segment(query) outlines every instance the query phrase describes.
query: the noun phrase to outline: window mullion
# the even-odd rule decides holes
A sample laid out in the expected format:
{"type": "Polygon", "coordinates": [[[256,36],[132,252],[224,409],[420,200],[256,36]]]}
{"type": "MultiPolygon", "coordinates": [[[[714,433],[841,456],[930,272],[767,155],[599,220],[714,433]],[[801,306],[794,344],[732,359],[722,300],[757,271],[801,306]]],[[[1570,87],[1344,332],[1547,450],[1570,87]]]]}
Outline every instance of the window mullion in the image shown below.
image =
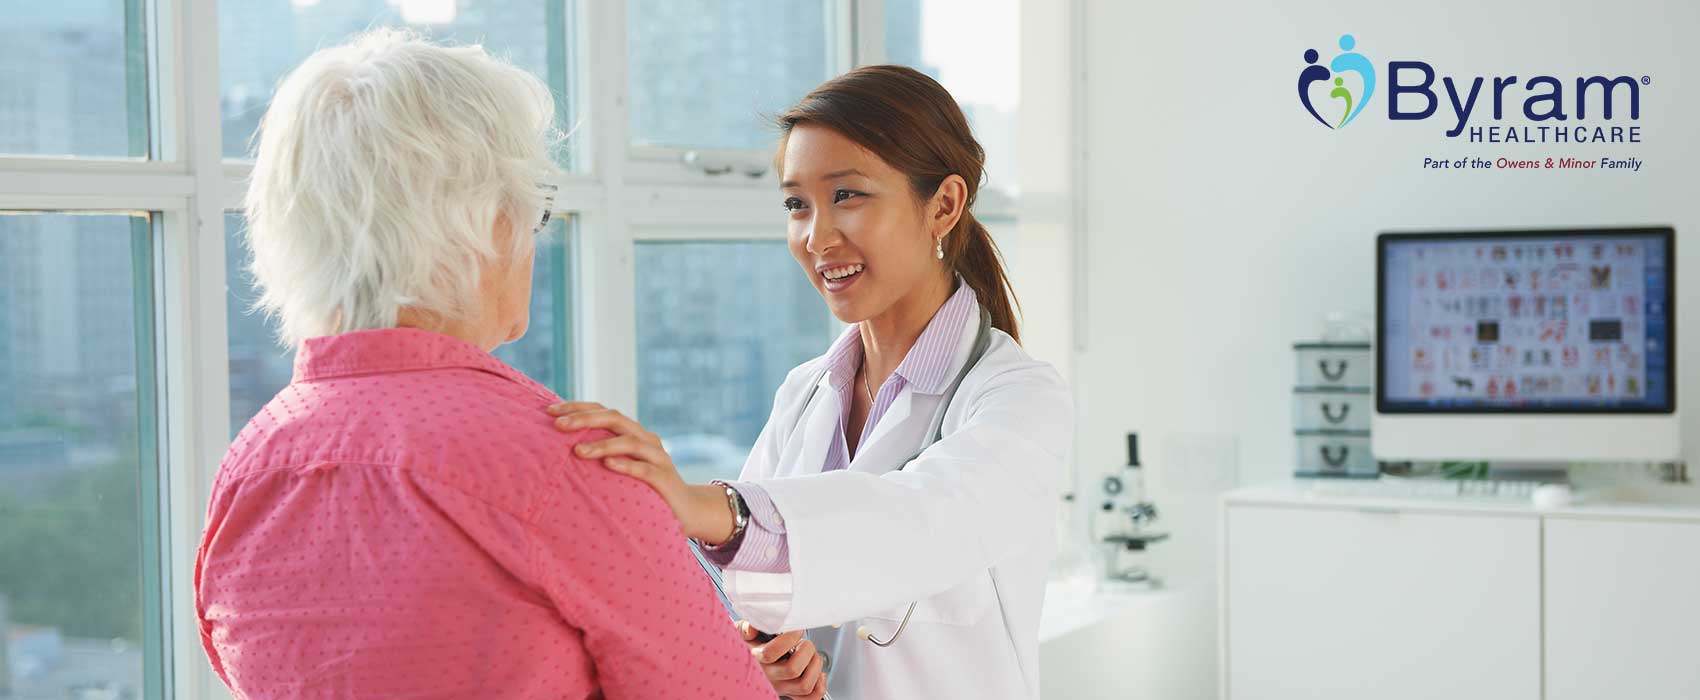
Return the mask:
{"type": "Polygon", "coordinates": [[[180,34],[182,7],[187,0],[140,0],[148,5],[150,11],[146,12],[147,38],[150,48],[146,55],[147,62],[150,159],[156,162],[182,164],[184,160],[184,127],[182,118],[185,108],[181,77],[183,50],[180,34]]]}
{"type": "Polygon", "coordinates": [[[571,392],[636,415],[635,310],[632,239],[625,202],[629,165],[629,70],[626,2],[585,2],[581,7],[585,86],[589,96],[585,128],[592,154],[592,171],[602,184],[606,206],[578,217],[578,290],[572,315],[579,323],[573,348],[576,368],[571,392]]]}
{"type": "Polygon", "coordinates": [[[665,226],[680,230],[685,233],[715,226],[736,226],[751,232],[750,238],[784,238],[786,230],[781,201],[776,184],[770,181],[747,187],[656,185],[636,185],[625,187],[625,197],[620,200],[609,200],[611,205],[625,210],[627,223],[635,227],[665,226]]]}
{"type": "MultiPolygon", "coordinates": [[[[174,572],[192,571],[195,541],[201,528],[210,485],[228,442],[229,391],[223,217],[225,204],[220,99],[218,0],[179,0],[170,28],[180,40],[175,82],[180,113],[174,130],[184,137],[179,146],[193,181],[193,195],[186,216],[166,222],[167,255],[161,268],[167,280],[165,352],[171,372],[166,377],[173,419],[166,427],[170,440],[165,472],[174,497],[171,508],[175,525],[170,554],[174,572]]],[[[172,651],[177,696],[198,700],[228,695],[201,652],[197,631],[192,625],[178,624],[172,651]]],[[[172,597],[178,620],[194,620],[192,593],[180,578],[172,597]]]]}
{"type": "Polygon", "coordinates": [[[164,424],[171,422],[159,391],[164,364],[160,361],[158,327],[159,311],[156,279],[158,240],[161,230],[161,215],[132,221],[131,241],[137,416],[141,526],[138,535],[142,555],[144,698],[173,698],[175,669],[171,663],[173,630],[182,622],[170,604],[179,578],[173,575],[170,498],[163,464],[167,455],[162,438],[164,424]]]}
{"type": "Polygon", "coordinates": [[[180,174],[134,174],[88,170],[84,172],[11,170],[0,165],[0,200],[7,202],[7,208],[134,209],[156,209],[177,205],[194,193],[194,182],[189,176],[180,174]]]}
{"type": "Polygon", "coordinates": [[[849,8],[850,19],[847,43],[850,50],[846,61],[840,64],[839,71],[843,72],[859,66],[873,65],[887,62],[885,27],[885,0],[837,0],[849,8]]]}

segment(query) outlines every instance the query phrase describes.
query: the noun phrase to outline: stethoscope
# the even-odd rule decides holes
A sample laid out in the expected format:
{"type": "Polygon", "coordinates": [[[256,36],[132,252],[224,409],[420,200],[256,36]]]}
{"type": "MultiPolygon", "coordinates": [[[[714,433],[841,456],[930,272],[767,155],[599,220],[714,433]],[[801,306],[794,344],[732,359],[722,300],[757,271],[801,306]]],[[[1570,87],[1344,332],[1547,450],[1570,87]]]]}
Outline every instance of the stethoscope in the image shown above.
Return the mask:
{"type": "MultiPolygon", "coordinates": [[[[946,390],[943,401],[933,417],[926,441],[899,469],[918,458],[928,447],[942,439],[942,424],[946,413],[965,377],[985,355],[989,346],[991,325],[990,315],[984,307],[979,307],[979,323],[973,346],[966,361],[946,390]]],[[[727,610],[736,615],[734,607],[724,591],[721,571],[704,557],[696,543],[692,541],[690,547],[699,565],[709,577],[716,593],[727,610]]],[[[859,626],[856,631],[857,636],[880,648],[890,647],[903,634],[919,602],[915,601],[910,603],[897,628],[889,638],[882,640],[874,636],[867,626],[859,626]]],[[[827,370],[823,367],[815,376],[809,393],[805,398],[793,422],[793,426],[788,435],[796,434],[802,420],[815,397],[827,370]]],[[[757,641],[772,639],[774,635],[758,631],[757,641]]]]}
{"type": "MultiPolygon", "coordinates": [[[[934,414],[926,442],[909,458],[903,461],[898,470],[920,457],[922,453],[932,445],[942,439],[942,423],[960,385],[966,376],[984,356],[990,344],[991,319],[987,310],[980,305],[978,327],[973,346],[966,361],[946,390],[943,401],[934,414]]],[[[867,626],[859,626],[856,631],[858,637],[880,648],[890,647],[901,636],[910,620],[919,601],[913,601],[908,607],[897,628],[888,639],[882,640],[876,637],[867,626]]],[[[789,435],[795,435],[827,372],[824,366],[816,375],[796,417],[789,435]]]]}

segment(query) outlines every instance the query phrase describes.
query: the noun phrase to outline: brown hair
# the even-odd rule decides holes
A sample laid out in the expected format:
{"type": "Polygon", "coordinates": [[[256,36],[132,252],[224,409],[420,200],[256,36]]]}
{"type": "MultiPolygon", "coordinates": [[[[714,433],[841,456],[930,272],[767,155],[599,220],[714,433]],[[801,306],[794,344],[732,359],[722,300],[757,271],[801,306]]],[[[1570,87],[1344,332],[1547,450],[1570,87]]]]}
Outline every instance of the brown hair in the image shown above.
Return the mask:
{"type": "Polygon", "coordinates": [[[999,251],[988,230],[970,212],[984,177],[984,150],[972,134],[963,112],[946,89],[927,75],[905,66],[877,65],[856,69],[825,82],[775,119],[782,134],[778,159],[783,158],[784,142],[795,125],[806,122],[831,129],[867,149],[908,177],[913,192],[924,199],[932,196],[947,177],[955,173],[966,181],[967,199],[960,219],[944,240],[944,264],[967,283],[990,314],[993,326],[1020,342],[1016,313],[1020,309],[999,251]]]}

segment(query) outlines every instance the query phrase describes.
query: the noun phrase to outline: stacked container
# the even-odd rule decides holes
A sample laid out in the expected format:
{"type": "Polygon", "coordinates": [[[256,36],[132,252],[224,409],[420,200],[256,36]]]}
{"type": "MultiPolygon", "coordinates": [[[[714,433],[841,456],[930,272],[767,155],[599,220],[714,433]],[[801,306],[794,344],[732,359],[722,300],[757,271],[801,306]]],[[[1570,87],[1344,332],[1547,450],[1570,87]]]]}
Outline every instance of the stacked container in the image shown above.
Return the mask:
{"type": "Polygon", "coordinates": [[[1293,401],[1296,451],[1295,475],[1303,477],[1338,477],[1373,478],[1379,475],[1378,466],[1370,451],[1370,418],[1374,409],[1372,353],[1369,343],[1316,342],[1294,344],[1297,366],[1297,379],[1293,401]]]}

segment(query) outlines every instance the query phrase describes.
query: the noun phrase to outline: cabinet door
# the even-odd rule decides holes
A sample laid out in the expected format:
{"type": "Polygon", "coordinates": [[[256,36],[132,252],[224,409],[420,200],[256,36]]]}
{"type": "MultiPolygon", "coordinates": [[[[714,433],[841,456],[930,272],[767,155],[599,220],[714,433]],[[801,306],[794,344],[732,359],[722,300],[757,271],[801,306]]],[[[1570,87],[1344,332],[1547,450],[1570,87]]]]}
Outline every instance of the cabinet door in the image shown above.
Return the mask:
{"type": "Polygon", "coordinates": [[[1607,521],[1552,518],[1545,525],[1545,586],[1547,699],[1552,700],[1593,700],[1599,698],[1633,698],[1647,700],[1700,698],[1700,666],[1695,656],[1700,640],[1700,523],[1607,521]]]}
{"type": "Polygon", "coordinates": [[[1498,700],[1539,700],[1540,692],[1539,520],[1535,517],[1418,513],[1388,509],[1310,508],[1233,504],[1226,513],[1224,612],[1226,622],[1225,697],[1240,700],[1305,698],[1311,700],[1475,698],[1498,700]]]}

